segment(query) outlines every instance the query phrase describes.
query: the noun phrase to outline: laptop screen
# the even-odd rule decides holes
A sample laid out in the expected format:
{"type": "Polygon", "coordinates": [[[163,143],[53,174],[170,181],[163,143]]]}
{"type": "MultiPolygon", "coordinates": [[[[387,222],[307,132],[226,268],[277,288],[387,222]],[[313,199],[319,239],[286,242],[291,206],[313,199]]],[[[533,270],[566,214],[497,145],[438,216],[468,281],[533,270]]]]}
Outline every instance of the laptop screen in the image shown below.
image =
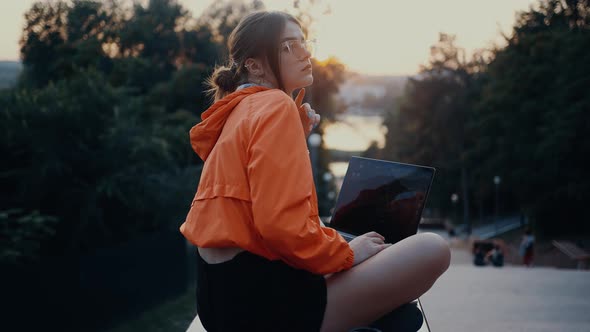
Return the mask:
{"type": "Polygon", "coordinates": [[[387,242],[395,243],[404,238],[416,234],[422,213],[435,172],[435,168],[393,162],[356,157],[352,157],[350,161],[330,224],[334,229],[355,235],[360,235],[370,231],[375,231],[384,236],[387,242]]]}

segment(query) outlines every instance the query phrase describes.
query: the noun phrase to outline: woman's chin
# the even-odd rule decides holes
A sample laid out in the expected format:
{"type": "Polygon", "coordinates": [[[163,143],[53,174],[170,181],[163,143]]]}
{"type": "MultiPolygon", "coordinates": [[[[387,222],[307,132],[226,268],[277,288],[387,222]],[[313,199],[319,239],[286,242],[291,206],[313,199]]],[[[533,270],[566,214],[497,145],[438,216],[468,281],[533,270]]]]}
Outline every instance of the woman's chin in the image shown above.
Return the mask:
{"type": "Polygon", "coordinates": [[[301,81],[300,85],[302,86],[300,87],[306,87],[312,85],[314,80],[313,76],[310,72],[310,74],[305,76],[301,81]]]}
{"type": "Polygon", "coordinates": [[[311,85],[312,85],[314,80],[312,75],[310,74],[297,81],[292,85],[287,84],[286,86],[287,90],[291,90],[292,91],[310,86],[311,85]]]}

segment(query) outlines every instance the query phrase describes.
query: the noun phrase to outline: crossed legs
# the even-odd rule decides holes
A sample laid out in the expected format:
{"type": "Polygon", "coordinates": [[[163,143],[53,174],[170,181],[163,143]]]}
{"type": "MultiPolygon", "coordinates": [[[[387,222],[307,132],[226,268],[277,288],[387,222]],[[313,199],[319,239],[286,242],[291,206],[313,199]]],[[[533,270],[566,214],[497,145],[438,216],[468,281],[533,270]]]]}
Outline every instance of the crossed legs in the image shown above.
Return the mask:
{"type": "Polygon", "coordinates": [[[338,332],[347,331],[358,326],[367,325],[400,306],[416,299],[426,292],[447,269],[450,262],[450,251],[446,240],[434,233],[422,233],[407,238],[383,250],[374,256],[348,270],[333,275],[327,278],[327,303],[321,332],[338,332]]]}

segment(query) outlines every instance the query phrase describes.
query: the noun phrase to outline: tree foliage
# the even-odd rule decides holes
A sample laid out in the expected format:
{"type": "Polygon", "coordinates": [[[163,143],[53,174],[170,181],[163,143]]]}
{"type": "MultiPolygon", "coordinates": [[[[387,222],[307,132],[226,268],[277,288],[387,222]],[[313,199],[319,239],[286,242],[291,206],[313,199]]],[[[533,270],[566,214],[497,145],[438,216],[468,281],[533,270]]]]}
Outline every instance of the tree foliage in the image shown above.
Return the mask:
{"type": "Polygon", "coordinates": [[[386,112],[385,123],[389,130],[384,153],[404,161],[434,165],[443,171],[437,175],[440,186],[435,186],[434,200],[437,207],[449,210],[451,192],[462,192],[465,213],[477,210],[481,216],[492,211],[494,189],[493,176],[501,176],[500,192],[504,202],[501,206],[505,213],[525,211],[543,231],[552,233],[589,228],[582,222],[583,204],[589,197],[590,182],[586,180],[583,160],[590,150],[589,141],[582,136],[589,130],[590,87],[590,27],[589,23],[590,7],[588,1],[572,1],[543,0],[536,6],[519,14],[506,46],[477,54],[467,62],[460,48],[454,45],[454,37],[442,34],[438,44],[433,46],[431,59],[418,76],[410,80],[404,95],[396,107],[386,112]]]}
{"type": "MultiPolygon", "coordinates": [[[[263,7],[260,2],[217,2],[196,19],[175,0],[151,0],[143,2],[73,0],[35,3],[27,13],[21,40],[21,56],[24,67],[17,86],[12,89],[0,91],[0,150],[4,158],[0,171],[0,215],[2,242],[0,261],[21,262],[53,255],[77,253],[125,241],[141,233],[169,228],[176,230],[182,221],[196,189],[202,163],[189,146],[188,132],[211,102],[203,95],[204,83],[216,64],[222,62],[225,38],[244,14],[263,7]]],[[[332,94],[334,90],[330,77],[321,80],[332,94]]]]}
{"type": "Polygon", "coordinates": [[[486,138],[472,149],[477,159],[485,155],[490,156],[482,166],[482,173],[503,172],[508,183],[517,186],[513,193],[518,202],[535,217],[539,224],[547,231],[554,232],[567,228],[573,229],[587,227],[581,220],[583,216],[583,202],[589,198],[590,181],[584,176],[585,168],[583,160],[590,150],[590,145],[584,135],[590,128],[590,95],[587,90],[590,85],[590,55],[587,50],[590,45],[590,7],[588,1],[542,1],[538,9],[533,9],[520,15],[506,47],[496,51],[494,59],[487,68],[488,80],[481,92],[481,99],[474,106],[477,117],[473,122],[474,128],[486,138]]]}

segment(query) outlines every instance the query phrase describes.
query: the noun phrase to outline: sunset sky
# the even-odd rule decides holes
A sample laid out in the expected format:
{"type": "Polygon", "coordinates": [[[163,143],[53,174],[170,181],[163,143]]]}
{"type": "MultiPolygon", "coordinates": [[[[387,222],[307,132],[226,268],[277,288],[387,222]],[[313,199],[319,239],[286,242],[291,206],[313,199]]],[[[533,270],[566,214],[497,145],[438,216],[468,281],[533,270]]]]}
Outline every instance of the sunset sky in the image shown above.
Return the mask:
{"type": "MultiPolygon", "coordinates": [[[[429,0],[421,1],[379,0],[322,0],[314,14],[316,21],[311,37],[317,39],[318,50],[316,54],[320,60],[330,56],[336,56],[352,70],[368,74],[402,75],[413,74],[428,60],[430,46],[437,41],[439,31],[457,35],[457,44],[466,49],[469,54],[474,49],[490,47],[494,43],[501,43],[500,32],[510,33],[517,11],[526,10],[530,4],[538,2],[531,0],[429,0]],[[324,13],[329,6],[331,13],[324,13]]],[[[24,23],[24,14],[36,0],[1,0],[0,5],[0,12],[3,18],[0,33],[0,60],[17,60],[19,56],[18,42],[24,23]]],[[[196,18],[214,0],[179,0],[196,18]]],[[[268,9],[283,9],[292,6],[292,0],[265,0],[268,9]]]]}

